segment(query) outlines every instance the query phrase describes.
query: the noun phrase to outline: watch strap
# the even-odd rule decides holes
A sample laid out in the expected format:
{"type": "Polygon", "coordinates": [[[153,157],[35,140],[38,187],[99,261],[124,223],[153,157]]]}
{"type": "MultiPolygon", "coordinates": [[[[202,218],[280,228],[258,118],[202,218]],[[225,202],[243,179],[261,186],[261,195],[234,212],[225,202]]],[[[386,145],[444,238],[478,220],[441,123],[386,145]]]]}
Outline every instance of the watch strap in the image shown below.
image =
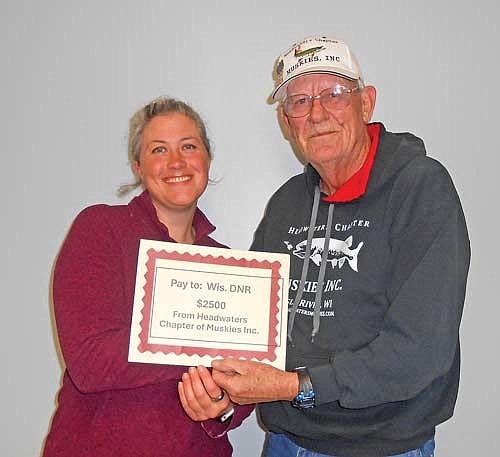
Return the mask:
{"type": "Polygon", "coordinates": [[[315,406],[315,394],[309,374],[309,373],[306,367],[298,367],[293,370],[297,373],[299,382],[299,390],[298,394],[292,401],[292,406],[300,408],[311,408],[315,406]]]}

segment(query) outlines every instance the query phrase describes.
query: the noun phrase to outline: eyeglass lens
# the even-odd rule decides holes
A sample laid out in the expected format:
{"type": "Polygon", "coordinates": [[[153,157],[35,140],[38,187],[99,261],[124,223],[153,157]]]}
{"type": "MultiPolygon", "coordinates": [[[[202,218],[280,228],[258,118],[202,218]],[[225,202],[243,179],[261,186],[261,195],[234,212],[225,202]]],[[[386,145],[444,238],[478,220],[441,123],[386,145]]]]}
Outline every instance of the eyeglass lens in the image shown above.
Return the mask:
{"type": "Polygon", "coordinates": [[[358,88],[348,89],[342,86],[334,86],[336,87],[326,89],[320,92],[320,94],[315,96],[304,94],[298,94],[287,97],[284,104],[286,114],[292,117],[301,117],[307,115],[311,110],[313,102],[313,99],[318,99],[323,107],[329,111],[336,111],[343,110],[349,106],[350,102],[350,94],[358,88]]]}

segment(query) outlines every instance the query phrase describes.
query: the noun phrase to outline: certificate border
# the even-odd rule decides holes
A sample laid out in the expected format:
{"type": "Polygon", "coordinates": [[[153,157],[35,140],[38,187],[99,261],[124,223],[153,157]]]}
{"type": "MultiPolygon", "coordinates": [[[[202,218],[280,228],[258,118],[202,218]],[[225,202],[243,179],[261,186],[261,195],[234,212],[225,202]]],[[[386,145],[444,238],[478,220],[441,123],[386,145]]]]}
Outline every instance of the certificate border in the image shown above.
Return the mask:
{"type": "Polygon", "coordinates": [[[260,361],[267,360],[274,362],[278,357],[276,351],[280,345],[278,340],[282,333],[278,334],[279,293],[281,276],[279,272],[282,265],[278,260],[272,262],[265,260],[260,261],[256,259],[238,259],[230,257],[183,253],[175,251],[158,250],[151,248],[146,251],[147,258],[144,289],[144,295],[142,300],[143,306],[141,312],[142,318],[140,322],[140,329],[138,351],[142,353],[146,352],[182,355],[192,356],[196,355],[200,357],[209,356],[213,358],[218,357],[254,358],[260,361]],[[156,263],[157,259],[174,260],[197,263],[245,267],[249,268],[271,270],[270,306],[269,327],[267,347],[267,351],[224,349],[218,348],[213,349],[201,347],[185,346],[162,344],[152,344],[148,342],[148,336],[150,332],[151,312],[156,263]]]}

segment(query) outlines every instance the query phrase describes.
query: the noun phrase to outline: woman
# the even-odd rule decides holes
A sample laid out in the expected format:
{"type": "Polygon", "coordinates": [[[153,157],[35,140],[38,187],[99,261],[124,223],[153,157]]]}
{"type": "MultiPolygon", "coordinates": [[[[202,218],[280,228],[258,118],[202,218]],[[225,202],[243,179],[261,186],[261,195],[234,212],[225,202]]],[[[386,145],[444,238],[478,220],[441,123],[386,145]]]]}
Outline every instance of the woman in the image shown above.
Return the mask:
{"type": "Polygon", "coordinates": [[[129,158],[136,176],[136,183],[120,188],[122,193],[142,184],[144,192],[124,206],[95,205],[82,211],[73,224],[56,263],[53,286],[54,308],[60,345],[67,366],[58,399],[58,407],[45,445],[44,456],[135,456],[228,456],[233,453],[225,431],[238,426],[252,408],[235,406],[213,381],[207,368],[131,363],[127,361],[138,247],[140,238],[223,247],[208,235],[216,229],[197,207],[197,202],[207,185],[211,154],[206,129],[200,117],[190,106],[174,99],[160,98],[143,107],[130,120],[129,143],[129,158]],[[224,424],[217,420],[234,406],[235,412],[224,424]],[[179,395],[186,407],[183,411],[179,395]]]}

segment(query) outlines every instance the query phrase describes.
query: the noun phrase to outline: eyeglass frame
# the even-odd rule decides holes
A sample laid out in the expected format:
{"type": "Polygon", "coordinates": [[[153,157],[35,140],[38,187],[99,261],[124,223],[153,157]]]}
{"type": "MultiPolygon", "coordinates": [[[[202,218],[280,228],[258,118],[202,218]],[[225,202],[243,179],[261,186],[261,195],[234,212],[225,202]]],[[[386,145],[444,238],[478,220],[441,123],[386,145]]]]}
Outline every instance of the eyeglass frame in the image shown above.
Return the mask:
{"type": "Polygon", "coordinates": [[[302,94],[300,93],[289,96],[284,97],[281,102],[286,115],[293,118],[300,118],[309,115],[312,109],[313,105],[313,100],[318,99],[322,107],[327,111],[331,112],[331,110],[324,106],[321,100],[321,94],[327,91],[334,89],[342,89],[338,96],[346,94],[351,94],[356,91],[364,89],[365,86],[360,79],[357,86],[349,89],[342,85],[338,83],[331,87],[323,90],[317,95],[302,94]],[[286,104],[287,100],[291,97],[295,97],[298,96],[304,96],[308,101],[309,110],[306,113],[298,116],[294,116],[287,112],[286,104]]]}

